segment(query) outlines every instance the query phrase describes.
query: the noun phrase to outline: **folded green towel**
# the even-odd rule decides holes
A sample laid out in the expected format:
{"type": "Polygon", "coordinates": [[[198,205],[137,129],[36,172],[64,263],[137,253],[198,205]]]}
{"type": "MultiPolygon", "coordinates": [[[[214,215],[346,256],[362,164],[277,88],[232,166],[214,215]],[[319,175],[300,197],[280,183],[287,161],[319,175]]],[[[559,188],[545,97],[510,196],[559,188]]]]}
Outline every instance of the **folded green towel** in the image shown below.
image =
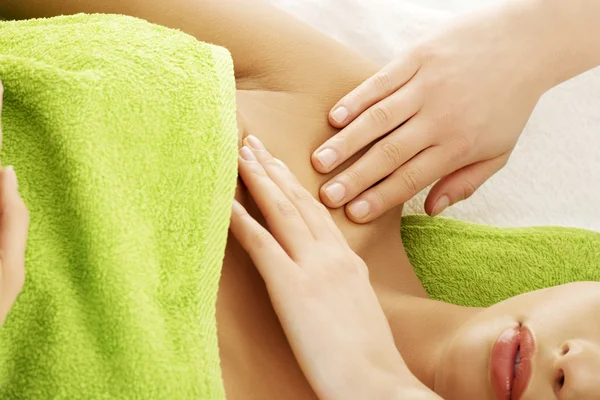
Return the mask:
{"type": "Polygon", "coordinates": [[[237,172],[237,144],[233,66],[227,50],[200,43],[186,34],[127,17],[78,15],[53,19],[0,23],[0,75],[5,87],[3,119],[4,134],[2,162],[16,166],[21,192],[32,215],[26,265],[27,277],[25,287],[0,334],[0,399],[224,399],[216,333],[215,302],[237,172]]]}
{"type": "Polygon", "coordinates": [[[578,229],[553,227],[517,228],[498,228],[472,224],[444,218],[431,218],[424,216],[408,216],[403,219],[402,234],[407,253],[416,272],[431,297],[451,303],[468,306],[488,306],[515,295],[543,288],[576,281],[600,281],[600,233],[578,229]]]}

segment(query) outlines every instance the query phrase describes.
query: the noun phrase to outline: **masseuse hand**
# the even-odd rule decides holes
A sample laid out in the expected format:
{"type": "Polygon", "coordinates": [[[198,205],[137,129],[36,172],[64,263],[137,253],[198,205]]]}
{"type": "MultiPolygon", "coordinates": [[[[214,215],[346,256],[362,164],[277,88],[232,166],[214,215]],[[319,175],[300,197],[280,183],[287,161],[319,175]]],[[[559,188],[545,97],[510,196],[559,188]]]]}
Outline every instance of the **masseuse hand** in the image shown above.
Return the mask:
{"type": "Polygon", "coordinates": [[[312,159],[314,168],[323,173],[331,171],[371,142],[376,142],[360,159],[325,184],[321,191],[321,199],[327,206],[336,208],[347,204],[346,213],[354,222],[369,222],[390,209],[410,199],[423,189],[441,178],[430,192],[425,204],[428,214],[438,214],[446,207],[467,198],[483,183],[505,165],[538,99],[548,87],[541,79],[539,59],[533,56],[537,38],[529,32],[523,32],[523,23],[511,14],[513,10],[505,4],[503,8],[480,12],[458,20],[407,51],[339,101],[330,111],[330,124],[343,130],[315,150],[312,159]]]}
{"type": "Polygon", "coordinates": [[[286,166],[271,156],[257,138],[249,137],[240,152],[238,172],[268,224],[269,232],[250,216],[239,203],[234,202],[230,229],[240,243],[249,254],[265,282],[273,305],[300,366],[320,399],[430,398],[420,384],[409,372],[395,346],[389,325],[370,283],[366,265],[350,248],[326,209],[305,190],[286,166]]]}
{"type": "MultiPolygon", "coordinates": [[[[18,192],[17,179],[13,167],[5,167],[0,170],[0,326],[2,326],[7,316],[23,286],[25,278],[25,271],[24,264],[29,220],[28,211],[18,192]]],[[[0,111],[1,113],[3,88],[0,83],[0,111]]],[[[0,140],[2,134],[0,129],[0,140]]]]}

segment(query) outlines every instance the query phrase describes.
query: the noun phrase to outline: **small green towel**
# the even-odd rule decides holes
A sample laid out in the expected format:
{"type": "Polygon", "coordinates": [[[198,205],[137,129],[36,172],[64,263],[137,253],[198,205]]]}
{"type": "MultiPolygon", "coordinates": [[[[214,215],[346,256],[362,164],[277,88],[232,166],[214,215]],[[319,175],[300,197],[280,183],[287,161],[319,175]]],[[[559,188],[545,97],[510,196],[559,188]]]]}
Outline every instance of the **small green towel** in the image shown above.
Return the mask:
{"type": "Polygon", "coordinates": [[[402,235],[407,253],[416,272],[430,296],[436,299],[464,306],[488,306],[513,296],[530,291],[576,281],[600,281],[600,233],[580,229],[552,227],[516,228],[499,228],[467,223],[445,218],[421,216],[408,216],[403,219],[402,235]]]}
{"type": "Polygon", "coordinates": [[[0,333],[0,399],[224,399],[219,361],[215,312],[217,291],[237,173],[237,128],[235,118],[235,85],[232,62],[227,50],[204,44],[182,33],[123,16],[82,15],[42,20],[0,23],[0,74],[5,90],[2,120],[4,131],[2,163],[15,165],[21,191],[32,217],[26,264],[26,285],[0,333]]]}

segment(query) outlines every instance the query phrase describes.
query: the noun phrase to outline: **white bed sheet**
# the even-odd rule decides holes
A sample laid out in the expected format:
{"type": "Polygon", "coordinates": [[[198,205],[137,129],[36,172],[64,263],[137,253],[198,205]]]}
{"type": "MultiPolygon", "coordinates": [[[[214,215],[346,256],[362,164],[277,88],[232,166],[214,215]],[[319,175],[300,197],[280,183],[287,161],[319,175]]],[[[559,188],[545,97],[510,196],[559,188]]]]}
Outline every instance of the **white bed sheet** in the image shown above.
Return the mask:
{"type": "MultiPolygon", "coordinates": [[[[467,221],[499,226],[561,225],[600,230],[600,69],[596,69],[561,85],[547,93],[537,106],[507,167],[497,174],[470,199],[446,211],[443,215],[467,221]]],[[[284,9],[348,46],[373,59],[383,65],[408,44],[455,15],[474,6],[498,0],[428,0],[424,3],[437,8],[426,8],[416,4],[419,0],[406,1],[388,0],[268,0],[272,3],[284,9]]],[[[423,212],[424,191],[405,206],[405,213],[423,212]]]]}

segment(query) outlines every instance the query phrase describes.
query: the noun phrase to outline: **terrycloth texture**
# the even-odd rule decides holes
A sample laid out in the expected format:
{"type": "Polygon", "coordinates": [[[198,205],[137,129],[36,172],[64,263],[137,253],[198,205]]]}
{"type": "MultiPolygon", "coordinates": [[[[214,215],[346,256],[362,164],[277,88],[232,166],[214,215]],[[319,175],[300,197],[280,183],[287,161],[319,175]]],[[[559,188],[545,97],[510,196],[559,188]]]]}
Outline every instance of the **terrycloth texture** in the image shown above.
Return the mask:
{"type": "Polygon", "coordinates": [[[600,281],[600,233],[578,229],[554,227],[519,228],[499,228],[473,224],[445,218],[432,218],[425,216],[408,216],[403,219],[402,234],[407,253],[417,274],[432,298],[466,306],[487,306],[521,293],[575,281],[600,281]]]}
{"type": "Polygon", "coordinates": [[[0,334],[0,399],[224,399],[219,363],[215,313],[216,296],[236,179],[237,141],[235,114],[235,86],[232,63],[227,50],[198,42],[190,36],[128,17],[82,15],[52,19],[0,23],[0,77],[5,85],[3,163],[15,165],[22,193],[32,215],[26,267],[26,286],[0,334]]]}

